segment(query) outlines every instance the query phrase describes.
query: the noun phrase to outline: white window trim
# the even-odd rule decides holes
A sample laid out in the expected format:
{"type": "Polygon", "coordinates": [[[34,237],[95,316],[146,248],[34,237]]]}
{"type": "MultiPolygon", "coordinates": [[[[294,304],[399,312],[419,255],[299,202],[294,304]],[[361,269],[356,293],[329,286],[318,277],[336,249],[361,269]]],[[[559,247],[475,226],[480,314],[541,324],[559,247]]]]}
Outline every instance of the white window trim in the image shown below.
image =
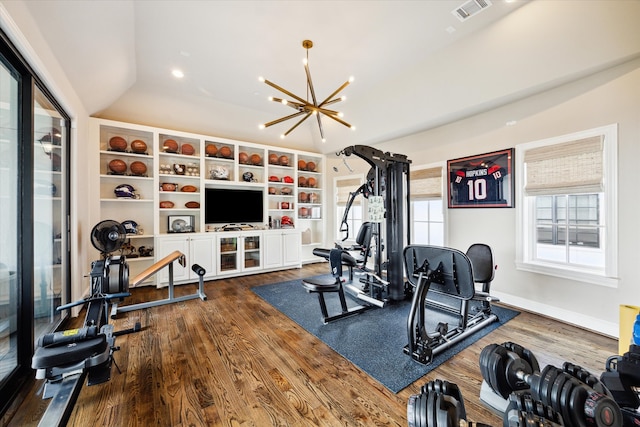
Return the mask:
{"type": "Polygon", "coordinates": [[[618,199],[617,166],[618,124],[612,124],[605,126],[557,137],[516,145],[516,208],[517,212],[516,227],[516,269],[521,270],[610,287],[618,287],[618,217],[617,213],[618,199]],[[587,268],[556,264],[533,259],[533,246],[528,229],[534,216],[533,203],[527,203],[523,193],[525,176],[524,154],[527,150],[600,135],[604,137],[603,155],[604,169],[604,190],[606,236],[604,240],[605,249],[605,271],[591,271],[587,268]]]}
{"type": "MultiPolygon", "coordinates": [[[[447,164],[446,160],[441,162],[436,162],[424,165],[411,166],[410,171],[427,169],[441,167],[442,169],[441,191],[443,223],[443,246],[447,247],[449,239],[449,222],[448,213],[449,209],[447,208],[448,204],[449,191],[448,190],[447,168],[447,164]]],[[[413,216],[410,221],[414,221],[413,216]]],[[[410,209],[410,205],[406,208],[410,209]]]]}

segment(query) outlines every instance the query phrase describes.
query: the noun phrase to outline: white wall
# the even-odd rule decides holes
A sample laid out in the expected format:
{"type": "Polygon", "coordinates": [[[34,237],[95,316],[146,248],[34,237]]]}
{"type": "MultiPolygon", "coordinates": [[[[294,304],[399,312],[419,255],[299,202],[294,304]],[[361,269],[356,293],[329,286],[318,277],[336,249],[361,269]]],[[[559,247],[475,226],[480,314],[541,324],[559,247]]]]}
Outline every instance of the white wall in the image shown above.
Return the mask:
{"type": "Polygon", "coordinates": [[[376,146],[381,150],[408,155],[414,165],[427,164],[516,146],[516,157],[518,144],[562,135],[615,123],[619,126],[618,166],[619,192],[619,281],[617,289],[516,270],[515,265],[516,209],[449,209],[448,214],[448,245],[463,250],[476,241],[490,244],[494,250],[498,268],[492,289],[505,302],[577,324],[613,336],[618,336],[619,304],[640,305],[640,283],[637,264],[640,253],[638,246],[640,231],[637,222],[640,200],[635,180],[640,156],[640,58],[513,104],[438,128],[408,137],[387,142],[376,146]],[[505,126],[511,119],[518,122],[512,126],[505,126]]]}

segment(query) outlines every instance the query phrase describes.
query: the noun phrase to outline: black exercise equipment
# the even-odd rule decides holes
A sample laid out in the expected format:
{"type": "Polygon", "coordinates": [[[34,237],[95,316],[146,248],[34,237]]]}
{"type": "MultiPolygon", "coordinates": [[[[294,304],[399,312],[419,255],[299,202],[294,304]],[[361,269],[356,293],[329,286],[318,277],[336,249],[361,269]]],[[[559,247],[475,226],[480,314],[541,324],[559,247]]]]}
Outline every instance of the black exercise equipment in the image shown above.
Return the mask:
{"type": "MultiPolygon", "coordinates": [[[[409,245],[404,250],[404,261],[409,283],[415,287],[411,308],[407,322],[408,344],[403,351],[422,364],[430,363],[434,356],[499,319],[491,311],[491,301],[497,300],[485,292],[475,290],[474,270],[470,258],[459,250],[437,246],[409,245]],[[455,314],[459,323],[452,327],[447,323],[440,322],[434,331],[429,332],[425,326],[427,305],[455,314]],[[457,303],[450,305],[426,299],[430,291],[434,297],[439,295],[457,303]],[[483,305],[481,309],[471,314],[470,301],[481,301],[483,305]]],[[[489,251],[489,256],[483,251],[483,257],[476,257],[475,265],[479,272],[493,269],[493,258],[487,245],[482,246],[489,251]],[[488,262],[490,267],[484,266],[488,262]]],[[[486,274],[482,279],[489,279],[486,274]]]]}
{"type": "Polygon", "coordinates": [[[360,305],[350,308],[347,305],[343,287],[342,267],[343,261],[344,251],[340,249],[332,249],[329,256],[329,260],[331,268],[331,276],[327,277],[326,276],[303,279],[302,284],[309,293],[317,293],[322,315],[323,324],[359,313],[370,307],[360,305]],[[339,297],[341,308],[341,312],[337,314],[329,316],[324,295],[326,293],[337,293],[339,297]]]}
{"type": "Polygon", "coordinates": [[[501,412],[508,411],[508,401],[512,393],[521,394],[531,394],[533,399],[551,407],[555,411],[560,414],[565,425],[569,427],[583,427],[587,426],[604,427],[622,427],[623,419],[619,406],[612,398],[608,389],[594,376],[579,366],[566,362],[561,369],[549,364],[540,371],[537,360],[531,352],[514,343],[507,342],[500,345],[492,344],[483,348],[479,358],[480,370],[484,380],[480,396],[481,401],[500,411],[499,405],[490,404],[500,398],[504,399],[506,409],[501,412]]]}
{"type": "MultiPolygon", "coordinates": [[[[420,393],[409,397],[407,405],[407,419],[409,427],[454,427],[463,426],[488,427],[487,424],[467,421],[462,394],[456,384],[439,380],[433,380],[421,387],[420,393]]],[[[517,395],[513,394],[510,398],[508,409],[503,419],[503,427],[556,427],[563,426],[562,417],[551,408],[536,401],[529,395],[517,395]]]]}
{"type": "Polygon", "coordinates": [[[609,357],[605,366],[606,370],[601,375],[600,380],[607,388],[611,393],[612,397],[621,408],[625,426],[640,426],[640,412],[637,411],[640,406],[640,346],[631,344],[628,352],[621,356],[617,355],[609,357]]]}
{"type": "MultiPolygon", "coordinates": [[[[342,249],[342,265],[347,267],[349,271],[349,281],[353,281],[354,269],[358,269],[362,270],[366,268],[366,265],[371,253],[372,230],[373,226],[371,222],[364,222],[361,226],[356,237],[355,244],[346,247],[336,244],[336,249],[342,249]]],[[[333,249],[315,248],[312,253],[317,256],[322,257],[329,261],[330,254],[333,249]]]]}

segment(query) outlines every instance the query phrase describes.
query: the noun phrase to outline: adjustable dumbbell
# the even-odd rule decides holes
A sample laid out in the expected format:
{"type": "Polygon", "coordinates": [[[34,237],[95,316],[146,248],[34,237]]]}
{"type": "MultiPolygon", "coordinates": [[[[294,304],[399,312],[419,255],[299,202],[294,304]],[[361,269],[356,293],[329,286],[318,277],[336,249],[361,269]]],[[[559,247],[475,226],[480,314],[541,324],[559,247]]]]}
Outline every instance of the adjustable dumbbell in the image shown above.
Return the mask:
{"type": "Polygon", "coordinates": [[[528,393],[511,393],[509,397],[509,402],[503,417],[503,427],[532,426],[543,427],[559,427],[564,426],[563,420],[561,415],[548,406],[539,401],[534,400],[533,396],[528,393]]]}
{"type": "Polygon", "coordinates": [[[493,391],[506,399],[513,392],[528,390],[535,399],[549,406],[562,415],[565,425],[572,427],[584,427],[588,425],[600,427],[622,426],[622,417],[620,409],[614,400],[608,395],[608,391],[596,378],[580,367],[566,362],[563,370],[549,364],[539,373],[539,364],[531,352],[514,343],[505,343],[501,345],[492,344],[483,349],[480,356],[480,370],[485,381],[493,391]]]}

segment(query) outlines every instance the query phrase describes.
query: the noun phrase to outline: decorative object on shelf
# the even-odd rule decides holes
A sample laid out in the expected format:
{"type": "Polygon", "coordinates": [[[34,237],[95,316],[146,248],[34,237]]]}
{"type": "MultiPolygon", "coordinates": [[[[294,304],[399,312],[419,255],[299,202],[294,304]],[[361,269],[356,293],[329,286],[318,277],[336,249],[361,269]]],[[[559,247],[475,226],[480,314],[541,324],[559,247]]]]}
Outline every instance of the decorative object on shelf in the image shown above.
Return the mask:
{"type": "Polygon", "coordinates": [[[262,165],[262,158],[259,154],[255,154],[255,153],[250,156],[249,160],[252,165],[258,166],[262,165]]]}
{"type": "Polygon", "coordinates": [[[298,186],[301,187],[306,187],[307,185],[307,178],[304,176],[299,176],[298,179],[298,186]]]}
{"type": "Polygon", "coordinates": [[[187,163],[186,168],[185,175],[190,176],[200,176],[200,168],[198,164],[196,163],[187,163]]]}
{"type": "Polygon", "coordinates": [[[181,146],[181,153],[184,155],[194,155],[195,153],[195,149],[192,144],[187,143],[183,143],[181,146]]]}
{"type": "Polygon", "coordinates": [[[124,175],[128,168],[126,162],[120,159],[112,159],[108,164],[108,168],[111,174],[120,175],[124,175]]]}
{"type": "Polygon", "coordinates": [[[286,209],[291,209],[291,204],[288,202],[281,202],[280,205],[280,209],[283,209],[288,210],[286,209]]]}
{"type": "Polygon", "coordinates": [[[249,164],[249,155],[245,152],[240,152],[238,155],[238,162],[241,164],[249,164]]]}
{"type": "Polygon", "coordinates": [[[294,182],[293,178],[289,176],[285,176],[282,181],[282,182],[290,184],[293,184],[294,182]]]}
{"type": "Polygon", "coordinates": [[[307,186],[311,188],[315,188],[317,183],[316,179],[313,177],[309,177],[307,180],[307,186]]]}
{"type": "Polygon", "coordinates": [[[292,189],[288,187],[285,187],[281,188],[281,194],[284,195],[291,195],[292,193],[292,189]]]}
{"type": "Polygon", "coordinates": [[[168,139],[164,141],[163,145],[163,149],[165,152],[172,153],[177,153],[179,148],[179,147],[178,143],[174,140],[172,139],[168,139]]]}
{"type": "Polygon", "coordinates": [[[275,187],[268,187],[268,194],[272,195],[276,195],[277,194],[276,189],[275,187]]]}
{"type": "Polygon", "coordinates": [[[146,172],[147,172],[147,168],[146,164],[140,161],[135,161],[130,164],[129,168],[132,174],[136,176],[145,176],[146,172]]]}
{"type": "Polygon", "coordinates": [[[123,138],[119,136],[115,136],[109,139],[109,147],[111,151],[125,152],[127,147],[127,141],[123,138]]]}
{"type": "Polygon", "coordinates": [[[308,196],[306,192],[300,192],[298,195],[299,201],[302,203],[306,203],[308,199],[308,196]]]}
{"type": "Polygon", "coordinates": [[[286,132],[281,135],[281,139],[285,137],[314,113],[316,117],[322,141],[325,142],[324,132],[322,125],[321,116],[323,115],[332,119],[345,126],[355,130],[355,128],[340,118],[340,114],[338,111],[326,109],[327,106],[344,100],[347,97],[336,97],[341,91],[353,81],[353,77],[351,77],[323,101],[318,102],[312,81],[308,61],[309,49],[313,47],[313,42],[310,40],[303,40],[302,45],[306,50],[306,58],[304,62],[306,77],[307,94],[311,94],[312,102],[307,99],[306,100],[261,77],[260,80],[279,91],[294,99],[295,101],[272,97],[268,100],[284,104],[296,110],[296,113],[283,117],[260,126],[262,129],[296,117],[302,116],[302,118],[286,132]]]}
{"type": "Polygon", "coordinates": [[[269,176],[269,182],[280,182],[280,178],[274,175],[270,175],[272,176],[269,176]]]}
{"type": "Polygon", "coordinates": [[[242,176],[244,182],[256,182],[256,178],[255,180],[254,175],[252,172],[244,172],[242,176]]]}
{"type": "Polygon", "coordinates": [[[161,191],[174,192],[177,190],[178,186],[177,184],[173,183],[161,183],[160,185],[160,189],[161,191]]]}
{"type": "Polygon", "coordinates": [[[314,193],[309,193],[308,196],[308,203],[310,203],[314,204],[319,203],[319,198],[318,194],[314,193]]]}
{"type": "Polygon", "coordinates": [[[190,201],[185,203],[185,207],[191,209],[195,209],[200,208],[200,203],[196,201],[190,201]]]}
{"type": "Polygon", "coordinates": [[[305,160],[301,159],[299,159],[298,162],[298,170],[304,171],[305,169],[306,171],[307,164],[305,160]]]}
{"type": "Polygon", "coordinates": [[[280,222],[282,227],[293,227],[294,225],[292,218],[286,215],[283,215],[281,218],[280,222]]]}
{"type": "Polygon", "coordinates": [[[289,164],[289,157],[285,155],[281,155],[278,161],[279,165],[284,166],[288,166],[289,164]]]}
{"type": "Polygon", "coordinates": [[[139,199],[140,197],[136,192],[135,188],[129,184],[121,184],[115,187],[114,191],[116,198],[120,198],[139,199]]]}
{"type": "Polygon", "coordinates": [[[224,158],[233,158],[233,152],[230,147],[226,146],[222,146],[219,150],[219,154],[224,158]]]}
{"type": "Polygon", "coordinates": [[[124,228],[125,228],[126,234],[130,234],[139,235],[143,234],[143,230],[139,227],[137,222],[133,220],[126,220],[121,223],[124,228]]]}
{"type": "Polygon", "coordinates": [[[174,174],[172,167],[172,165],[168,164],[161,164],[159,167],[159,173],[162,174],[174,174]]]}
{"type": "Polygon", "coordinates": [[[209,157],[214,157],[217,155],[218,151],[218,149],[216,145],[214,144],[207,144],[205,147],[205,154],[209,157]]]}
{"type": "Polygon", "coordinates": [[[306,170],[311,172],[315,172],[316,168],[316,164],[312,161],[308,161],[306,165],[306,170]]]}
{"type": "Polygon", "coordinates": [[[308,217],[309,213],[307,208],[305,207],[300,207],[299,210],[299,216],[300,218],[304,218],[308,217]]]}
{"type": "Polygon", "coordinates": [[[270,153],[268,159],[269,164],[276,165],[278,165],[279,161],[279,157],[278,155],[274,153],[270,153]]]}
{"type": "Polygon", "coordinates": [[[228,180],[229,178],[229,171],[226,167],[222,166],[215,166],[211,168],[210,173],[210,178],[216,180],[228,180]]]}
{"type": "Polygon", "coordinates": [[[140,257],[149,257],[153,256],[153,247],[141,246],[138,249],[138,250],[140,257]]]}
{"type": "Polygon", "coordinates": [[[183,192],[197,192],[198,188],[193,185],[185,185],[181,187],[180,191],[183,192]]]}
{"type": "Polygon", "coordinates": [[[173,172],[178,175],[185,175],[186,171],[186,166],[183,164],[173,164],[173,172]]]}
{"type": "Polygon", "coordinates": [[[168,233],[177,233],[194,232],[194,215],[168,215],[168,233]]]}
{"type": "Polygon", "coordinates": [[[173,202],[171,201],[160,201],[160,208],[167,209],[173,208],[175,206],[173,202]]]}
{"type": "Polygon", "coordinates": [[[131,243],[129,238],[125,243],[123,243],[120,249],[120,254],[128,258],[138,258],[138,254],[135,253],[136,249],[131,243]]]}
{"type": "Polygon", "coordinates": [[[147,154],[147,145],[144,141],[137,139],[133,141],[130,143],[131,151],[137,154],[147,154]]]}

